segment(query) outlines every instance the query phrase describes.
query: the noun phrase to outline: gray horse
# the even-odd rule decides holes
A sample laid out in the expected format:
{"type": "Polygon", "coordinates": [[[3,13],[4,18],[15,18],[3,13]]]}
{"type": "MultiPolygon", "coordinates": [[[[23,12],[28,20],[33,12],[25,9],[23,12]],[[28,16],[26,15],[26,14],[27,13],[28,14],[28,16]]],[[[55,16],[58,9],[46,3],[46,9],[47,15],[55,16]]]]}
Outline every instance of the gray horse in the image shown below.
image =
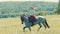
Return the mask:
{"type": "MultiPolygon", "coordinates": [[[[33,26],[37,24],[40,26],[38,29],[39,32],[39,29],[42,27],[41,22],[44,26],[46,30],[46,27],[50,28],[46,20],[47,19],[42,16],[36,16],[36,19],[38,20],[35,21],[33,26]]],[[[29,21],[28,16],[27,17],[24,13],[23,15],[20,15],[22,23],[22,24],[25,23],[25,27],[23,29],[24,32],[26,27],[27,28],[31,31],[31,28],[29,27],[33,27],[31,25],[33,24],[29,21]]]]}

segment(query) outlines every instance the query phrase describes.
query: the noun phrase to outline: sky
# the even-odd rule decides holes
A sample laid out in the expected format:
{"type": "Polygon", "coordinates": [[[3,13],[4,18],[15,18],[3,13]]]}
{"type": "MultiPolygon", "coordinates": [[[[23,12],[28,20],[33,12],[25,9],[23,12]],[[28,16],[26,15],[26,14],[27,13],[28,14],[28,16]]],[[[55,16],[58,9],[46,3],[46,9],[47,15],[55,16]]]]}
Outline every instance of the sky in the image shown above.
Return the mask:
{"type": "Polygon", "coordinates": [[[0,0],[0,2],[11,1],[39,1],[50,2],[58,2],[60,0],[0,0]]]}

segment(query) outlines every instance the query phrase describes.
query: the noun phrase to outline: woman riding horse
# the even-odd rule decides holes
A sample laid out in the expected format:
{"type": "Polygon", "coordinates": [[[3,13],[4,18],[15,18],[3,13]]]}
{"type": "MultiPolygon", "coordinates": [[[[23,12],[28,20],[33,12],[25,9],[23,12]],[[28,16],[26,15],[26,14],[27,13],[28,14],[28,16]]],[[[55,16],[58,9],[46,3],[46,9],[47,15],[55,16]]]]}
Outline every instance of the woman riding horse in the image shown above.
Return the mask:
{"type": "Polygon", "coordinates": [[[42,27],[41,22],[43,24],[46,29],[46,27],[50,28],[46,20],[47,19],[42,16],[36,16],[36,19],[35,17],[34,13],[35,15],[35,8],[33,7],[29,7],[32,9],[28,12],[30,12],[30,16],[27,16],[24,14],[19,17],[21,17],[22,25],[24,21],[25,25],[25,27],[23,29],[25,32],[25,28],[29,28],[29,29],[31,32],[31,28],[29,27],[36,25],[37,23],[40,27],[39,26],[38,30],[42,27]]]}

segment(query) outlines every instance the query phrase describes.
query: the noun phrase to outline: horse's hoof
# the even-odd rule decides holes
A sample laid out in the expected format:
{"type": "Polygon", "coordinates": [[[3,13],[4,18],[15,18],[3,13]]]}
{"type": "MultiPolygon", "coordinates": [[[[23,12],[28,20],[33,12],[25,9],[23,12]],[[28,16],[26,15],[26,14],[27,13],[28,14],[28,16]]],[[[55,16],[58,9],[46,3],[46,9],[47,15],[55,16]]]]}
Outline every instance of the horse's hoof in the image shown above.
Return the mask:
{"type": "Polygon", "coordinates": [[[48,28],[50,28],[49,26],[48,28]]]}

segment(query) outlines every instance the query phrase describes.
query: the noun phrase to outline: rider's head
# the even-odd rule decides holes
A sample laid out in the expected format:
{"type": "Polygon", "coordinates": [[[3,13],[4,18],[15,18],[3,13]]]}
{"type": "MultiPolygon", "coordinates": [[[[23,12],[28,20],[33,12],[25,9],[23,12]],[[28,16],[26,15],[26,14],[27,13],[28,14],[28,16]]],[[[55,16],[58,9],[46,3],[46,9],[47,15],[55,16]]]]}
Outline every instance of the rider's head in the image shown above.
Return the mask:
{"type": "Polygon", "coordinates": [[[33,10],[37,9],[31,6],[30,8],[33,10]]]}

